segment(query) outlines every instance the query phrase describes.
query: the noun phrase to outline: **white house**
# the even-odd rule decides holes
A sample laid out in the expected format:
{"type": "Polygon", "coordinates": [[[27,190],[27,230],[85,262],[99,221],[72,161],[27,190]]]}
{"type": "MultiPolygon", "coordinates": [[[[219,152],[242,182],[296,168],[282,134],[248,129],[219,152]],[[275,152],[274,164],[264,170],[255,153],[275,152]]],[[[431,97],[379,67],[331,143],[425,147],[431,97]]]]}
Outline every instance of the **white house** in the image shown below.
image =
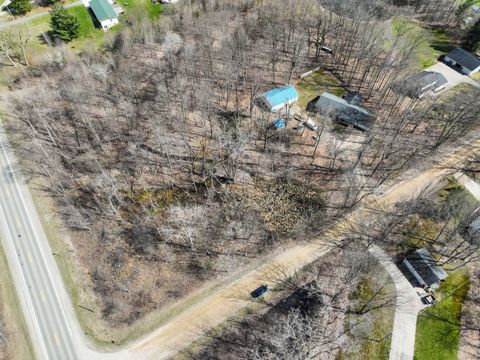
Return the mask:
{"type": "Polygon", "coordinates": [[[113,26],[119,23],[118,14],[114,9],[112,5],[114,4],[112,0],[81,0],[87,9],[90,9],[93,14],[96,18],[102,29],[106,31],[113,26]]]}
{"type": "Polygon", "coordinates": [[[444,62],[454,68],[466,75],[470,75],[480,71],[480,58],[471,53],[464,49],[460,48],[456,48],[444,56],[444,62]]]}

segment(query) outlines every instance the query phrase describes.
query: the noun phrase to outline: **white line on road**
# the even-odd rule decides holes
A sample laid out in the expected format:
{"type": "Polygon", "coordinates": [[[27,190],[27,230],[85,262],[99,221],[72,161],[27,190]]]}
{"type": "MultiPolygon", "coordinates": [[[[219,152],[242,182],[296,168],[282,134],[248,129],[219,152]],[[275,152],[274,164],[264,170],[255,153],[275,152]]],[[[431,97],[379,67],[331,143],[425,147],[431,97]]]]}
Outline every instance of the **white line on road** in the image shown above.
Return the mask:
{"type": "MultiPolygon", "coordinates": [[[[26,302],[30,313],[33,320],[33,324],[38,334],[41,334],[41,329],[40,331],[39,323],[34,310],[33,311],[33,306],[31,296],[26,296],[26,302]]],[[[4,227],[6,232],[6,236],[10,243],[13,250],[15,250],[15,247],[13,241],[12,235],[8,227],[7,221],[2,207],[0,206],[1,219],[5,225],[4,227]]],[[[21,263],[18,256],[15,256],[19,270],[20,275],[22,279],[22,286],[23,284],[25,294],[28,294],[28,287],[27,282],[24,276],[21,263]]],[[[41,352],[44,359],[48,359],[47,351],[43,340],[39,341],[41,348],[41,352]]],[[[1,144],[1,138],[0,141],[1,144]]]]}

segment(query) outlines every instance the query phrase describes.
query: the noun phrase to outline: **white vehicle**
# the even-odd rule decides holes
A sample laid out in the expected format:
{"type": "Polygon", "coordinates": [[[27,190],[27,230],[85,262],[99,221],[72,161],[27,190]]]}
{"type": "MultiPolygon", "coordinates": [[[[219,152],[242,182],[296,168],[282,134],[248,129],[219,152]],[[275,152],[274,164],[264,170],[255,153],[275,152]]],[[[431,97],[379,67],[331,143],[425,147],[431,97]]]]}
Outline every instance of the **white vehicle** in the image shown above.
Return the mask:
{"type": "Polygon", "coordinates": [[[318,129],[318,125],[311,119],[309,117],[305,123],[305,126],[310,129],[310,130],[315,131],[318,129]]]}

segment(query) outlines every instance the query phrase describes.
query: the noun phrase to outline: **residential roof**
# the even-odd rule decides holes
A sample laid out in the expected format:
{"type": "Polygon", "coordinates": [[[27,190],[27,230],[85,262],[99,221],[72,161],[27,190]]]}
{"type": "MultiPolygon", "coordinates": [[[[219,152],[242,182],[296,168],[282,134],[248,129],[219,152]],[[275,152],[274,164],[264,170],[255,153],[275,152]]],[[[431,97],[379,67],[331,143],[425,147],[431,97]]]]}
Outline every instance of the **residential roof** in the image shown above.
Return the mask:
{"type": "Polygon", "coordinates": [[[411,75],[396,84],[396,90],[399,92],[412,97],[418,97],[425,93],[429,91],[434,91],[448,84],[448,81],[443,74],[437,72],[429,71],[423,71],[418,73],[411,75]]]}
{"type": "Polygon", "coordinates": [[[91,0],[89,4],[96,17],[99,21],[103,21],[114,18],[118,18],[117,14],[110,3],[106,0],[91,0]]]}
{"type": "Polygon", "coordinates": [[[410,254],[406,258],[410,264],[422,279],[428,287],[444,279],[448,276],[445,271],[425,248],[421,248],[410,254]]]}
{"type": "Polygon", "coordinates": [[[349,91],[345,96],[342,97],[346,100],[346,102],[352,105],[360,105],[363,101],[363,97],[357,92],[353,92],[349,91]]]}
{"type": "Polygon", "coordinates": [[[319,97],[314,106],[315,110],[334,117],[340,122],[346,124],[351,125],[363,131],[367,131],[370,129],[373,116],[366,108],[346,102],[348,101],[330,93],[325,92],[319,97]]]}
{"type": "Polygon", "coordinates": [[[263,94],[263,98],[267,101],[272,111],[284,106],[286,104],[298,100],[299,95],[293,85],[290,85],[285,86],[273,89],[263,94]]]}
{"type": "Polygon", "coordinates": [[[480,59],[471,53],[464,49],[460,48],[456,48],[449,52],[446,56],[448,57],[457,63],[472,71],[480,67],[480,59]]]}

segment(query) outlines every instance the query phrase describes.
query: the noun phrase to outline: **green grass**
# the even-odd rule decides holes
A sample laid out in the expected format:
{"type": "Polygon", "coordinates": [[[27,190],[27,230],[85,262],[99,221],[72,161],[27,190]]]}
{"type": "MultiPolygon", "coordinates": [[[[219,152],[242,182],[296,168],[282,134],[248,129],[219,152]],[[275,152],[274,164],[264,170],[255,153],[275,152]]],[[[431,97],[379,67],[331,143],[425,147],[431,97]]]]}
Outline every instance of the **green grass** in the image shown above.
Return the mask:
{"type": "Polygon", "coordinates": [[[438,57],[453,48],[450,44],[450,39],[447,33],[441,29],[428,29],[423,27],[417,22],[400,17],[392,19],[392,32],[395,36],[401,31],[407,29],[409,30],[405,36],[409,37],[411,41],[420,41],[415,51],[416,58],[418,66],[415,66],[418,70],[426,68],[432,65],[437,61],[438,57]]]}
{"type": "MultiPolygon", "coordinates": [[[[365,315],[369,317],[367,321],[370,321],[372,325],[368,332],[361,341],[357,350],[352,352],[342,351],[336,358],[336,360],[360,360],[383,359],[387,359],[390,350],[391,342],[391,334],[393,327],[393,322],[395,307],[386,307],[386,308],[374,310],[365,315]]],[[[365,277],[358,283],[357,287],[351,296],[351,300],[357,300],[361,304],[366,303],[374,294],[374,283],[375,279],[371,277],[365,277]]],[[[347,327],[351,323],[355,323],[358,319],[353,315],[347,316],[347,327]]],[[[385,292],[386,293],[395,292],[393,282],[385,292]]],[[[355,328],[352,332],[355,333],[355,328]]]]}
{"type": "Polygon", "coordinates": [[[468,2],[472,7],[472,5],[476,5],[480,6],[480,0],[462,0],[461,3],[463,4],[468,2]]]}
{"type": "Polygon", "coordinates": [[[418,219],[418,216],[412,215],[409,219],[407,223],[403,226],[402,231],[406,232],[404,239],[410,251],[424,247],[431,246],[431,243],[435,241],[435,240],[442,230],[442,224],[441,224],[430,219],[418,219]]]}
{"type": "Polygon", "coordinates": [[[134,15],[141,15],[142,12],[146,12],[151,19],[155,19],[159,17],[163,10],[164,5],[160,4],[154,4],[149,0],[122,0],[118,3],[126,10],[124,11],[128,14],[130,13],[134,15]]]}
{"type": "Polygon", "coordinates": [[[97,36],[102,37],[105,33],[100,29],[95,28],[94,24],[90,15],[86,8],[83,6],[79,6],[77,7],[69,8],[67,11],[78,18],[80,23],[79,38],[92,38],[97,36]]]}
{"type": "Polygon", "coordinates": [[[462,269],[450,273],[448,278],[441,285],[437,292],[437,296],[441,300],[420,314],[417,320],[417,325],[414,360],[431,360],[434,353],[435,360],[456,360],[460,333],[461,311],[463,302],[468,292],[469,284],[469,276],[466,270],[462,269]]]}
{"type": "Polygon", "coordinates": [[[465,188],[458,183],[455,179],[450,179],[449,185],[442,189],[438,194],[439,205],[443,206],[446,208],[454,209],[454,216],[451,217],[453,221],[452,225],[456,225],[462,222],[464,219],[469,217],[480,205],[479,201],[465,188]]]}
{"type": "Polygon", "coordinates": [[[477,73],[476,73],[470,76],[470,77],[479,82],[480,82],[480,72],[479,72],[477,73]]]}
{"type": "Polygon", "coordinates": [[[329,92],[340,97],[346,93],[346,90],[340,86],[340,82],[332,75],[322,70],[315,72],[301,80],[296,86],[299,93],[299,98],[298,105],[302,110],[306,109],[307,104],[312,100],[318,96],[325,92],[329,92]]]}
{"type": "MultiPolygon", "coordinates": [[[[79,5],[66,10],[79,18],[80,24],[80,33],[78,38],[68,43],[68,46],[73,49],[82,49],[88,46],[100,47],[103,43],[107,33],[95,27],[91,16],[83,5],[79,5]]],[[[30,61],[34,60],[51,51],[52,50],[44,41],[42,37],[42,33],[47,33],[50,29],[50,15],[46,13],[45,16],[33,19],[21,25],[13,25],[7,29],[14,31],[22,27],[27,27],[32,37],[27,50],[30,61]]],[[[132,15],[141,17],[148,13],[149,18],[154,19],[158,18],[162,12],[163,8],[163,4],[152,4],[150,0],[125,0],[118,3],[125,9],[125,13],[120,20],[120,24],[115,26],[109,30],[109,33],[118,31],[122,28],[122,24],[128,15],[132,15]]],[[[74,0],[67,0],[68,3],[74,0]]]]}

